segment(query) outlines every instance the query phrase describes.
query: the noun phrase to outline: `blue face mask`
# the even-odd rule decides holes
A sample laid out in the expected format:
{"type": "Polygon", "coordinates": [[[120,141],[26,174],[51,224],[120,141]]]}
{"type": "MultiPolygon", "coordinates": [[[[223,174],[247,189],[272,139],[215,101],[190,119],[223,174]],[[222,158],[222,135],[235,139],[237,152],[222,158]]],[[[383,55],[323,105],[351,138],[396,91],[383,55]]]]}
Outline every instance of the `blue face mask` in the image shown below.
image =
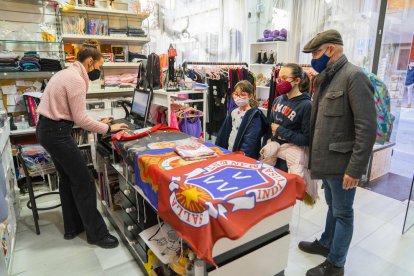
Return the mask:
{"type": "Polygon", "coordinates": [[[312,59],[311,61],[311,65],[313,69],[319,73],[321,73],[327,66],[328,61],[329,63],[330,58],[324,53],[320,58],[316,59],[312,59]]]}

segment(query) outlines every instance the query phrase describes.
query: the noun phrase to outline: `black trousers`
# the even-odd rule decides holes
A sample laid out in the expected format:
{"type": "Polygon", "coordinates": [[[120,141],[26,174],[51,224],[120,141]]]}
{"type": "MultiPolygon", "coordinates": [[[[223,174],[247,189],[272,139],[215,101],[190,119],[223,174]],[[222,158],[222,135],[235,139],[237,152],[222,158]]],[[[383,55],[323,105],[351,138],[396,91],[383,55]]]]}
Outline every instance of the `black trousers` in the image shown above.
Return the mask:
{"type": "Polygon", "coordinates": [[[36,129],[36,133],[39,143],[47,150],[51,157],[59,174],[59,188],[64,224],[65,233],[70,233],[85,230],[88,241],[94,242],[103,238],[108,232],[107,228],[103,219],[97,208],[96,188],[92,181],[86,162],[82,156],[79,149],[71,135],[72,130],[74,123],[66,120],[56,121],[40,116],[39,122],[36,129]]]}

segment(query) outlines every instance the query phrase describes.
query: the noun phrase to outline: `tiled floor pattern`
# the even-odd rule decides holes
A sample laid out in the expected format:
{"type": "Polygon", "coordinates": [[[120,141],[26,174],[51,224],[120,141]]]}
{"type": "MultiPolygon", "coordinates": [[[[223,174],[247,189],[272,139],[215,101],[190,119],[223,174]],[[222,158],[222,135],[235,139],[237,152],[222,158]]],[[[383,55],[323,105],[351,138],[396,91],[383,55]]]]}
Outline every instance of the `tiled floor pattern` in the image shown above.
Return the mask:
{"type": "MultiPolygon", "coordinates": [[[[63,239],[63,228],[60,210],[54,210],[41,213],[41,236],[35,236],[33,222],[30,211],[23,208],[19,224],[13,271],[13,275],[26,276],[64,276],[68,275],[73,276],[130,276],[143,275],[130,254],[123,244],[116,249],[106,250],[88,245],[84,233],[70,242],[63,239]]],[[[358,188],[355,204],[355,230],[346,266],[346,275],[353,276],[383,275],[402,276],[414,275],[414,227],[402,236],[401,233],[405,215],[406,203],[386,197],[368,190],[358,188]]],[[[289,254],[289,262],[285,274],[289,276],[304,275],[308,269],[322,262],[322,257],[309,255],[298,250],[297,243],[301,240],[312,240],[319,237],[323,230],[326,211],[326,205],[321,190],[321,198],[315,207],[311,208],[299,202],[295,207],[291,227],[292,236],[289,254]]],[[[111,233],[116,235],[116,231],[110,226],[111,233]]]]}

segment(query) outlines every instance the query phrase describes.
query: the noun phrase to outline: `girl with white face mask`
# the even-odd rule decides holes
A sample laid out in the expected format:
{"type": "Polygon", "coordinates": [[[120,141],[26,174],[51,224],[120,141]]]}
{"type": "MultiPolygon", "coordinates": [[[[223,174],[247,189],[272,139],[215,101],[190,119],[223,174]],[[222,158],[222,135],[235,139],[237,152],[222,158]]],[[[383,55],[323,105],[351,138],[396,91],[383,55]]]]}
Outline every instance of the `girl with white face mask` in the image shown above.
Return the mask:
{"type": "Polygon", "coordinates": [[[234,151],[243,151],[248,156],[256,159],[258,158],[261,145],[261,138],[265,133],[267,126],[266,120],[263,114],[255,105],[253,94],[253,85],[245,80],[236,84],[232,97],[237,106],[226,118],[217,136],[216,145],[234,151]]]}

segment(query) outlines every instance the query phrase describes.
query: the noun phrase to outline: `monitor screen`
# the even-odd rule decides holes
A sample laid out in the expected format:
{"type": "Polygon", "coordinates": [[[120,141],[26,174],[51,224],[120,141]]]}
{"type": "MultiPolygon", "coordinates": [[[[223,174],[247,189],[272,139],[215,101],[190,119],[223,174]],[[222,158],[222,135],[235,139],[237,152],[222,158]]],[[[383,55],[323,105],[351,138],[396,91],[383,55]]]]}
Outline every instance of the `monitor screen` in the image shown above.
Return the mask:
{"type": "Polygon", "coordinates": [[[145,118],[146,116],[146,112],[149,98],[150,94],[148,92],[138,91],[136,90],[134,94],[133,101],[131,109],[131,113],[135,115],[137,115],[142,118],[145,118]]]}

